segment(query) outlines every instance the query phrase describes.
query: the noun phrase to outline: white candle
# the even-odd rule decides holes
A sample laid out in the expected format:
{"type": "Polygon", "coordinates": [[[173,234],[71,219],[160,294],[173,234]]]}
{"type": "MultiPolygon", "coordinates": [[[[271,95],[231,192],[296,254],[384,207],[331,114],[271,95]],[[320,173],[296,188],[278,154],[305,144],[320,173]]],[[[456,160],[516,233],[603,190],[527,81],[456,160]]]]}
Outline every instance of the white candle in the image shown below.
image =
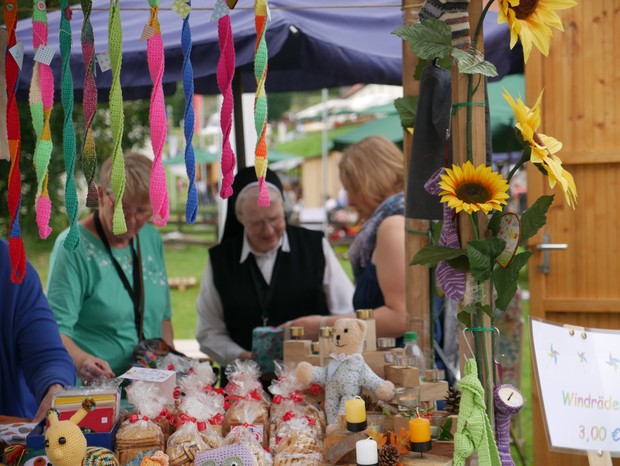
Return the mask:
{"type": "Polygon", "coordinates": [[[378,451],[377,442],[372,439],[368,438],[368,439],[361,440],[356,443],[356,459],[357,465],[361,466],[374,465],[378,464],[378,451]]]}
{"type": "Polygon", "coordinates": [[[512,387],[506,386],[502,387],[498,390],[498,394],[502,401],[508,406],[515,407],[515,408],[520,407],[525,403],[521,394],[521,393],[512,387]]]}

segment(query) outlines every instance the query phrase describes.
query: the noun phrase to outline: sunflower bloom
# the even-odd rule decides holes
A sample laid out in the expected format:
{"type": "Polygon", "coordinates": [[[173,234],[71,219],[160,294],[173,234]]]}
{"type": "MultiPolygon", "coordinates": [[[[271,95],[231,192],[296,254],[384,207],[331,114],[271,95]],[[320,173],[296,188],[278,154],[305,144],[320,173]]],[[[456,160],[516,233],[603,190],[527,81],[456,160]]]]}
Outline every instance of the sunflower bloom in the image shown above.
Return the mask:
{"type": "Polygon", "coordinates": [[[449,207],[457,212],[464,211],[469,214],[480,211],[486,214],[494,209],[502,211],[502,205],[506,204],[509,197],[507,193],[509,187],[507,183],[498,173],[494,172],[488,167],[482,164],[475,168],[471,162],[467,161],[463,166],[452,165],[452,169],[445,169],[445,173],[441,175],[439,185],[442,190],[439,194],[442,202],[447,202],[449,207]]]}
{"type": "Polygon", "coordinates": [[[516,101],[505,88],[503,96],[512,108],[517,122],[515,126],[519,131],[524,142],[531,150],[530,161],[540,166],[548,175],[549,184],[552,189],[557,185],[561,187],[568,205],[574,208],[576,203],[577,195],[577,190],[572,176],[567,170],[563,168],[561,159],[556,155],[562,148],[562,143],[550,136],[537,132],[541,123],[540,108],[542,97],[542,91],[533,108],[527,107],[519,97],[516,101]]]}
{"type": "Polygon", "coordinates": [[[498,24],[508,22],[511,36],[510,46],[512,50],[519,36],[523,47],[524,61],[527,63],[533,44],[543,55],[548,56],[550,43],[553,33],[550,26],[560,31],[564,31],[563,25],[556,11],[572,7],[578,3],[574,0],[499,0],[498,24]]]}

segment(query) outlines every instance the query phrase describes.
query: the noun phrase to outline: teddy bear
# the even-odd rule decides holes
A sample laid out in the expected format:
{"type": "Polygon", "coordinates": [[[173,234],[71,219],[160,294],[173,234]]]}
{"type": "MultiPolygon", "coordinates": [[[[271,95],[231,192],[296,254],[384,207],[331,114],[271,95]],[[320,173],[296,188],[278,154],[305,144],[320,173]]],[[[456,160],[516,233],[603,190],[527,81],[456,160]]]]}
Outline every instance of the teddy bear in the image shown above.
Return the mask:
{"type": "Polygon", "coordinates": [[[338,424],[338,414],[345,414],[345,404],[347,400],[360,395],[362,388],[366,389],[377,396],[380,400],[389,401],[393,397],[394,385],[375,374],[362,357],[362,353],[367,327],[366,321],[347,317],[337,320],[334,326],[333,339],[335,354],[331,355],[334,359],[325,367],[317,367],[305,362],[300,362],[296,369],[296,377],[304,385],[315,383],[323,386],[325,391],[325,410],[328,423],[328,431],[333,431],[338,424]]]}

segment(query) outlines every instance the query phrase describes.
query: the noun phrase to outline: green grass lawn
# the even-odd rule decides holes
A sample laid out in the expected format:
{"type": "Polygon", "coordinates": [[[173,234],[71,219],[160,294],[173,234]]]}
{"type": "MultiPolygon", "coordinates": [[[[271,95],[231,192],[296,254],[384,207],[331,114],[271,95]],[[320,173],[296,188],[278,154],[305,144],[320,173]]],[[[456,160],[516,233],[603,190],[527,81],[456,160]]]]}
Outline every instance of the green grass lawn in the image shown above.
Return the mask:
{"type": "MultiPolygon", "coordinates": [[[[173,313],[173,326],[176,339],[191,339],[195,337],[196,316],[195,305],[199,290],[199,284],[202,277],[208,256],[207,246],[191,244],[165,244],[165,258],[168,277],[195,277],[197,285],[181,291],[175,289],[171,289],[171,298],[173,313]]],[[[526,405],[520,414],[524,443],[523,454],[528,465],[533,465],[532,415],[530,402],[532,390],[530,345],[528,327],[529,301],[522,301],[522,315],[525,320],[523,340],[523,367],[521,385],[520,389],[526,400],[526,405]]],[[[29,259],[41,276],[42,284],[46,283],[49,267],[49,254],[54,241],[26,240],[26,249],[29,259]]],[[[351,269],[350,264],[346,258],[346,247],[339,247],[335,251],[346,271],[351,277],[351,269]]],[[[527,275],[523,272],[520,284],[522,288],[527,287],[527,275]]],[[[513,458],[517,465],[521,464],[516,451],[513,447],[513,458]]],[[[169,226],[163,232],[169,232],[174,229],[169,226]]],[[[185,227],[185,231],[192,230],[185,227]]]]}

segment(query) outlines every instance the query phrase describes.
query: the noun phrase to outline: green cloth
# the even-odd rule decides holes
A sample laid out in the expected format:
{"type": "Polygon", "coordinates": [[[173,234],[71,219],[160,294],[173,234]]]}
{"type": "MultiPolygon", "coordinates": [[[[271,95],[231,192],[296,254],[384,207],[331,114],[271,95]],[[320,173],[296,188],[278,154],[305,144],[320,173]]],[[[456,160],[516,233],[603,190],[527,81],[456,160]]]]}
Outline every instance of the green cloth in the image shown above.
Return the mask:
{"type": "MultiPolygon", "coordinates": [[[[117,376],[123,373],[131,366],[132,352],[138,342],[134,319],[134,309],[132,300],[123,285],[101,241],[80,224],[81,247],[72,252],[61,246],[69,230],[65,230],[58,236],[50,257],[50,270],[47,286],[47,298],[54,313],[61,333],[71,338],[81,349],[108,362],[117,376]]],[[[152,225],[146,224],[139,232],[143,273],[145,304],[143,331],[146,339],[160,337],[162,320],[168,320],[171,316],[170,296],[161,240],[159,233],[152,225]]],[[[112,253],[123,269],[129,281],[133,286],[131,247],[120,249],[112,248],[112,253]]]]}
{"type": "Polygon", "coordinates": [[[454,447],[453,466],[463,466],[467,458],[476,450],[478,451],[478,466],[502,466],[492,429],[486,411],[484,396],[484,390],[478,378],[477,365],[475,359],[468,359],[464,369],[464,375],[458,384],[461,391],[461,396],[457,428],[454,438],[454,447]]]}

